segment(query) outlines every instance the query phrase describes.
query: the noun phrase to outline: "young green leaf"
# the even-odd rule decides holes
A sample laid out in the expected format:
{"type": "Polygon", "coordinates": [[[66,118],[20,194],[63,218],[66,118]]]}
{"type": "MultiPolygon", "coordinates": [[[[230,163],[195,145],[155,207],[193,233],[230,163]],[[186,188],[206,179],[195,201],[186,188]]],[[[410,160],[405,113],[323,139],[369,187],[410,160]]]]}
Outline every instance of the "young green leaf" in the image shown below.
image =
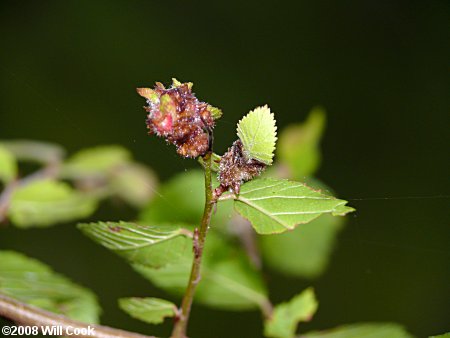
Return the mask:
{"type": "Polygon", "coordinates": [[[449,333],[445,333],[440,335],[435,336],[431,336],[428,338],[450,338],[450,331],[449,333]]]}
{"type": "Polygon", "coordinates": [[[314,292],[312,288],[308,288],[298,295],[293,298],[288,302],[279,304],[275,307],[271,318],[265,321],[264,330],[265,336],[276,338],[290,338],[295,336],[296,329],[299,322],[303,322],[310,321],[317,309],[318,305],[314,292]]]}
{"type": "Polygon", "coordinates": [[[242,187],[239,195],[235,197],[235,208],[241,215],[250,221],[257,232],[261,234],[268,234],[281,233],[287,230],[292,230],[299,224],[308,223],[322,214],[329,213],[335,216],[342,216],[355,209],[345,206],[347,201],[337,199],[333,197],[314,190],[302,183],[283,180],[263,178],[264,179],[258,179],[245,183],[242,187]]]}
{"type": "Polygon", "coordinates": [[[115,169],[131,162],[132,157],[128,150],[120,146],[110,145],[108,146],[97,146],[99,147],[85,149],[80,151],[67,160],[62,169],[62,173],[63,177],[72,178],[78,178],[88,176],[104,176],[110,174],[115,169]]]}
{"type": "Polygon", "coordinates": [[[11,251],[0,251],[0,292],[6,295],[14,298],[22,302],[42,308],[46,310],[65,315],[70,318],[88,323],[97,323],[99,318],[100,309],[95,296],[92,292],[82,287],[75,284],[65,277],[52,271],[50,267],[34,259],[25,256],[19,253],[11,251]]]}
{"type": "Polygon", "coordinates": [[[16,189],[12,194],[10,206],[8,210],[8,216],[15,225],[19,227],[29,227],[48,226],[56,223],[69,221],[86,217],[90,215],[96,210],[97,204],[96,199],[76,191],[65,183],[53,180],[43,180],[34,182],[16,189]]]}
{"type": "Polygon", "coordinates": [[[258,107],[249,113],[238,123],[237,130],[237,134],[243,145],[245,155],[249,158],[257,160],[267,165],[272,164],[275,149],[276,137],[276,128],[274,116],[270,111],[269,107],[266,105],[262,107],[258,107]]]}
{"type": "Polygon", "coordinates": [[[277,157],[279,164],[287,166],[289,173],[289,177],[295,180],[300,180],[307,176],[312,175],[317,169],[320,163],[321,156],[319,148],[319,144],[325,125],[326,118],[324,109],[317,107],[312,109],[307,119],[304,123],[292,125],[284,129],[279,138],[277,145],[277,157]]]}
{"type": "Polygon", "coordinates": [[[165,317],[174,317],[177,313],[177,309],[176,305],[171,302],[162,299],[154,298],[125,298],[119,299],[119,307],[126,312],[132,317],[151,324],[158,324],[163,322],[165,317]]]}
{"type": "Polygon", "coordinates": [[[4,147],[0,145],[0,182],[2,182],[6,184],[10,182],[16,178],[17,174],[17,164],[13,154],[4,147]]]}
{"type": "Polygon", "coordinates": [[[103,246],[125,258],[130,262],[154,268],[160,268],[169,263],[176,261],[192,250],[191,232],[181,227],[169,225],[147,226],[124,222],[99,222],[97,223],[78,224],[78,228],[86,235],[103,246]]]}
{"type": "MultiPolygon", "coordinates": [[[[267,292],[260,274],[250,264],[246,255],[240,250],[234,249],[223,238],[219,238],[214,232],[210,232],[206,242],[204,260],[202,264],[202,280],[197,289],[195,299],[200,303],[213,307],[230,310],[249,310],[268,305],[267,292]]],[[[159,269],[152,269],[136,264],[132,267],[158,287],[162,288],[176,295],[182,295],[188,282],[190,273],[193,256],[192,251],[187,251],[178,260],[159,269]]]]}
{"type": "Polygon", "coordinates": [[[324,331],[307,333],[300,336],[303,338],[347,338],[351,337],[360,338],[414,338],[401,326],[394,323],[355,323],[357,324],[344,325],[339,327],[324,331]]]}
{"type": "Polygon", "coordinates": [[[291,231],[271,236],[259,236],[259,241],[262,255],[265,261],[270,268],[289,276],[312,278],[317,277],[325,271],[338,233],[343,227],[344,220],[340,217],[334,217],[328,214],[324,214],[311,222],[298,227],[291,231]]]}

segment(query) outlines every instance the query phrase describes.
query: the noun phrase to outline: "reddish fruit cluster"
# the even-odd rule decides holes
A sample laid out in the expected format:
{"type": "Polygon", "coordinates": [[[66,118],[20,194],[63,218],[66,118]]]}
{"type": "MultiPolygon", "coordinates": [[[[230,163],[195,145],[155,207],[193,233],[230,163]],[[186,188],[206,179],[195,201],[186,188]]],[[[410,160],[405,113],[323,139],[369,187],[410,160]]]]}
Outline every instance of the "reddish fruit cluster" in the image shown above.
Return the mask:
{"type": "Polygon", "coordinates": [[[174,85],[167,89],[160,83],[156,83],[154,89],[146,88],[137,88],[138,94],[147,99],[148,106],[144,107],[148,113],[147,122],[147,127],[150,134],[155,134],[166,139],[168,143],[176,145],[177,153],[182,156],[194,158],[205,155],[210,148],[210,133],[215,124],[212,112],[215,108],[206,103],[199,101],[192,92],[192,84],[188,83],[180,83],[174,80],[174,85]]]}
{"type": "Polygon", "coordinates": [[[220,196],[223,192],[230,190],[239,195],[241,184],[252,179],[260,174],[265,169],[266,165],[263,163],[254,159],[248,159],[243,150],[243,146],[241,141],[237,139],[222,157],[219,164],[219,174],[218,178],[220,185],[215,192],[216,196],[220,196]]]}

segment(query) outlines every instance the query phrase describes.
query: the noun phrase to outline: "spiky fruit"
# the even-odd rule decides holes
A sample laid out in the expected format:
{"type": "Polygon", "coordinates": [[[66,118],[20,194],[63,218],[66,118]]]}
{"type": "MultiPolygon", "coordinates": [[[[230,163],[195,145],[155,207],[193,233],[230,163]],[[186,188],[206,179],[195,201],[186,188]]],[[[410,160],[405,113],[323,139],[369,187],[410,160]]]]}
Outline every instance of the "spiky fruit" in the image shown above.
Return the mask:
{"type": "Polygon", "coordinates": [[[171,87],[167,89],[160,83],[156,83],[154,89],[146,88],[138,88],[136,92],[147,100],[147,105],[144,109],[148,112],[147,121],[147,126],[149,133],[165,138],[167,142],[176,146],[177,151],[180,156],[194,158],[205,155],[210,148],[211,139],[210,134],[215,124],[215,119],[219,110],[204,102],[199,101],[192,92],[192,83],[181,83],[174,79],[171,87]]]}

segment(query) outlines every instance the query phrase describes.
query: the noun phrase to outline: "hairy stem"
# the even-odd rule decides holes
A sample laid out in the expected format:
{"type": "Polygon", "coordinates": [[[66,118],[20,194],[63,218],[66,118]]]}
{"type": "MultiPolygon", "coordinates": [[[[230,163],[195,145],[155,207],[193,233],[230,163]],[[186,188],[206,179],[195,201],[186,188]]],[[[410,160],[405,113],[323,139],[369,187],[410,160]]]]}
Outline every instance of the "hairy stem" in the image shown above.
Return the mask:
{"type": "Polygon", "coordinates": [[[76,329],[92,328],[91,334],[87,336],[79,335],[76,337],[113,338],[156,338],[152,337],[104,326],[84,323],[69,319],[66,317],[25,304],[7,296],[0,294],[0,316],[7,318],[15,322],[19,325],[26,325],[42,327],[43,326],[55,326],[62,327],[63,332],[69,331],[72,332],[76,329]]]}
{"type": "Polygon", "coordinates": [[[196,287],[201,278],[201,273],[200,271],[204,246],[207,233],[211,218],[214,203],[212,186],[211,153],[207,153],[203,158],[205,173],[205,204],[203,216],[201,222],[200,228],[195,229],[194,235],[193,246],[194,255],[189,282],[182,301],[179,317],[178,317],[172,333],[172,338],[185,338],[190,313],[196,287]]]}

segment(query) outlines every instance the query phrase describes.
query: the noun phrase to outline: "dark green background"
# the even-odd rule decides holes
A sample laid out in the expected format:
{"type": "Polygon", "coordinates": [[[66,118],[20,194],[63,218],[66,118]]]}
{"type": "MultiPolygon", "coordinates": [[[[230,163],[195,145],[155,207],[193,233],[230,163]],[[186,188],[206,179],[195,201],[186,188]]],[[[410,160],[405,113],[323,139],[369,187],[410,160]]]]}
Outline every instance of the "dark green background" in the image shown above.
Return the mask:
{"type": "MultiPolygon", "coordinates": [[[[341,236],[329,270],[315,282],[301,281],[268,274],[272,297],[276,301],[286,300],[305,286],[315,285],[321,308],[312,323],[303,325],[303,329],[316,329],[360,321],[394,321],[402,324],[419,337],[450,330],[449,205],[448,167],[450,88],[450,2],[446,1],[217,1],[2,1],[0,5],[0,138],[29,138],[61,143],[71,152],[92,145],[117,143],[128,147],[139,160],[150,164],[164,180],[177,172],[197,165],[191,160],[182,160],[160,140],[146,136],[143,100],[134,93],[137,86],[150,86],[156,81],[169,82],[171,77],[194,82],[198,97],[222,108],[225,114],[216,127],[216,150],[221,153],[235,138],[235,124],[241,116],[257,105],[268,103],[275,113],[280,129],[290,123],[303,120],[312,105],[321,104],[328,110],[328,126],[322,146],[324,160],[318,175],[356,208],[341,236]]],[[[20,231],[8,228],[0,232],[0,247],[19,250],[42,260],[98,293],[104,310],[103,323],[119,327],[162,335],[169,332],[170,322],[162,327],[149,327],[129,318],[116,307],[115,299],[122,296],[147,295],[166,297],[164,293],[151,287],[121,260],[82,236],[71,224],[43,230],[20,231]]],[[[197,306],[194,310],[190,329],[191,337],[259,337],[261,330],[259,314],[221,312],[197,306]]],[[[95,218],[117,218],[129,215],[129,211],[105,205],[95,218]]]]}

